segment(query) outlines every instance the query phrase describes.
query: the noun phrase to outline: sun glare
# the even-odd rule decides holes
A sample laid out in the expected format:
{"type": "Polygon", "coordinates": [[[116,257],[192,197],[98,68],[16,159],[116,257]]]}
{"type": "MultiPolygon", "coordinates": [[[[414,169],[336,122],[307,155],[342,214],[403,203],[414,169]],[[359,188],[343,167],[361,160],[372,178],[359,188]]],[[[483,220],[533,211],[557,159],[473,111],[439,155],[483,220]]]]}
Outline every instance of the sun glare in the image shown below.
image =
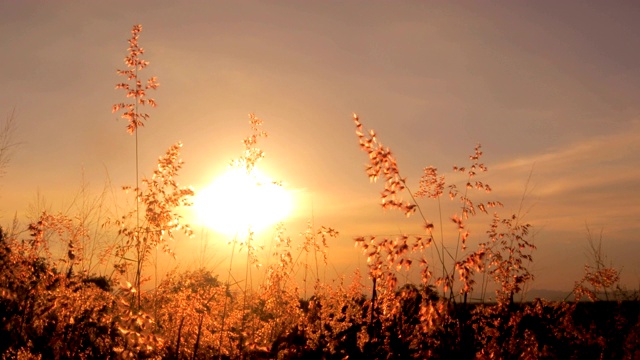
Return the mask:
{"type": "Polygon", "coordinates": [[[245,232],[250,228],[255,232],[261,231],[276,223],[285,219],[292,210],[292,194],[260,172],[255,170],[249,175],[244,169],[230,169],[211,184],[196,195],[194,206],[200,221],[205,225],[215,231],[228,235],[233,235],[245,232]]]}

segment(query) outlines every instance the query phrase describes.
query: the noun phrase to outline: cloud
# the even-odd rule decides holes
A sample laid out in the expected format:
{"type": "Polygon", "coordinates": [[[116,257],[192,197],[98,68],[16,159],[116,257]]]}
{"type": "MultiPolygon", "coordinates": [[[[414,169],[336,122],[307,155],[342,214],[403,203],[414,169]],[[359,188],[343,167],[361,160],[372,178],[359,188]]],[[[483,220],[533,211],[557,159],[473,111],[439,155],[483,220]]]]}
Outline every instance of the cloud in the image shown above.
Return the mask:
{"type": "Polygon", "coordinates": [[[528,173],[532,171],[532,184],[534,188],[531,194],[536,199],[536,213],[539,220],[544,220],[547,226],[562,227],[577,223],[594,222],[602,226],[611,227],[615,232],[638,227],[634,219],[640,212],[640,173],[639,159],[640,141],[640,127],[632,126],[628,131],[584,139],[554,150],[531,156],[514,159],[492,167],[492,178],[502,184],[494,185],[499,189],[505,191],[506,195],[513,198],[521,196],[528,173]]]}

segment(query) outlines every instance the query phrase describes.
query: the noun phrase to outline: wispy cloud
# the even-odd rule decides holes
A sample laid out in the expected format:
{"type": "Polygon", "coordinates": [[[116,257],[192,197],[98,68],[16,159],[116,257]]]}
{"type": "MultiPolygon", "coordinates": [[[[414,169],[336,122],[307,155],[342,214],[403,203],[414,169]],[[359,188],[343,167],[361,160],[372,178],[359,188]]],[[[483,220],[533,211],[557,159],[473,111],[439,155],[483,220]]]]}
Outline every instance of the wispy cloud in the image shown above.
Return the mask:
{"type": "Polygon", "coordinates": [[[568,226],[567,221],[583,223],[593,221],[599,225],[610,227],[615,231],[637,227],[637,217],[640,211],[640,127],[635,126],[625,132],[607,135],[582,140],[558,149],[551,149],[541,154],[515,159],[493,167],[493,177],[500,183],[499,188],[506,192],[507,196],[520,196],[528,173],[532,171],[532,184],[534,188],[531,194],[537,201],[537,216],[547,222],[547,226],[560,227],[568,226]]]}

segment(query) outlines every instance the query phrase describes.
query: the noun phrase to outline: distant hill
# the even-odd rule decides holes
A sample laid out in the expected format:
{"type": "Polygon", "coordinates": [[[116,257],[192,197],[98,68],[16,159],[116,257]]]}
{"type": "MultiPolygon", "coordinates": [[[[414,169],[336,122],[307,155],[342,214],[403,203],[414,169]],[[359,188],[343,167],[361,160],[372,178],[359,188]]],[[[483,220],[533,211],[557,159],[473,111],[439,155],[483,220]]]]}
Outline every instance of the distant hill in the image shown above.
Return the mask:
{"type": "MultiPolygon", "coordinates": [[[[524,301],[531,301],[537,298],[539,298],[550,301],[563,301],[572,292],[570,291],[551,290],[545,289],[530,289],[526,294],[524,301]]],[[[568,300],[574,300],[573,296],[569,296],[568,300]]],[[[516,296],[516,300],[520,300],[520,296],[516,296]]]]}
{"type": "MultiPolygon", "coordinates": [[[[539,298],[550,301],[561,301],[565,300],[574,302],[575,298],[571,291],[564,291],[541,289],[532,289],[526,293],[524,301],[531,301],[537,298],[539,298]]],[[[610,291],[609,294],[608,300],[638,300],[640,296],[639,295],[638,290],[625,290],[621,292],[610,291]]],[[[607,300],[607,298],[603,292],[597,294],[599,300],[607,300]]],[[[516,296],[515,300],[519,301],[520,297],[516,296]]],[[[584,301],[589,301],[586,297],[581,300],[584,301]]]]}

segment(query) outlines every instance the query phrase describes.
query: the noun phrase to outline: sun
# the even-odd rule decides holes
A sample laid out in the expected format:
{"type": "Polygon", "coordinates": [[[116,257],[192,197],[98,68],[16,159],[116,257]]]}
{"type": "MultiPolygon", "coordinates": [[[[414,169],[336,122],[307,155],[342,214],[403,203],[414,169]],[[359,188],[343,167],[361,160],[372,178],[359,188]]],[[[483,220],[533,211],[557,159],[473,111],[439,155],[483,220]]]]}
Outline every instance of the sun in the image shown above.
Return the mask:
{"type": "Polygon", "coordinates": [[[277,184],[256,169],[249,174],[243,169],[231,168],[207,187],[195,195],[194,207],[201,222],[210,229],[228,235],[235,235],[247,232],[249,228],[254,232],[259,232],[285,219],[291,213],[293,200],[291,193],[281,186],[277,184]]]}

